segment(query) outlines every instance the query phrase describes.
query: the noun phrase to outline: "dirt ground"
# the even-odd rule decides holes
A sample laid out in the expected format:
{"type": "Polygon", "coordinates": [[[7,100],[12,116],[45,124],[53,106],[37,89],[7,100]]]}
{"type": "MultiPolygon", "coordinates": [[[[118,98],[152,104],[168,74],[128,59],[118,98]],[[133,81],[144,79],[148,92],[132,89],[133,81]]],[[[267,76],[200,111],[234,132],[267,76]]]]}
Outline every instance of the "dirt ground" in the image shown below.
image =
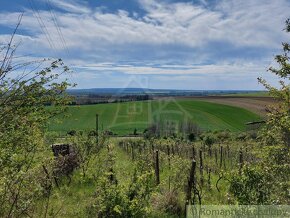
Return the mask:
{"type": "Polygon", "coordinates": [[[246,97],[236,96],[190,96],[188,97],[184,96],[182,97],[175,97],[177,98],[190,99],[201,100],[209,102],[224,104],[244,108],[255,113],[259,114],[259,115],[264,117],[266,114],[266,110],[265,110],[267,106],[275,104],[277,101],[271,97],[260,97],[244,96],[246,97]]]}

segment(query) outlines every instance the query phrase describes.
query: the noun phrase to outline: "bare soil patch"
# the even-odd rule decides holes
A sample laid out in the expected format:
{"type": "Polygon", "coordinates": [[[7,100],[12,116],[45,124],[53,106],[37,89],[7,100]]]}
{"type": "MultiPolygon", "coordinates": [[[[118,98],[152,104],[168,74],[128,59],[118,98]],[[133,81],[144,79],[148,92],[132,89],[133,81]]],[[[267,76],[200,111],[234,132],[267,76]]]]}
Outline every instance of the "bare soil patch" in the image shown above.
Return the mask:
{"type": "Polygon", "coordinates": [[[198,100],[199,100],[216,103],[234,106],[243,108],[253,112],[260,115],[264,117],[265,116],[267,112],[266,111],[267,106],[277,103],[277,102],[278,101],[271,97],[262,97],[242,96],[191,96],[189,97],[185,96],[181,96],[179,97],[175,97],[178,98],[198,100]]]}

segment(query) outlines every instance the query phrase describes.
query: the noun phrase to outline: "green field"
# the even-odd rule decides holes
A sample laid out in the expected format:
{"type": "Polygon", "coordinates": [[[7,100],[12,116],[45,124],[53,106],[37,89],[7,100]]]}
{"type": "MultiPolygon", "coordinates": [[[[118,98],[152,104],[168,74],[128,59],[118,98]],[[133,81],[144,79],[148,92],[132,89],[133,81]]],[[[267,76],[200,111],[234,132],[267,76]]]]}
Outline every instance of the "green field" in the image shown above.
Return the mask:
{"type": "Polygon", "coordinates": [[[260,120],[259,116],[251,112],[241,108],[226,105],[218,104],[195,100],[166,100],[146,101],[103,104],[75,106],[71,106],[68,111],[69,117],[64,118],[60,118],[61,122],[52,121],[49,127],[49,131],[65,132],[71,130],[91,130],[95,128],[95,117],[97,112],[99,115],[100,130],[104,130],[109,129],[118,134],[127,134],[132,133],[135,128],[141,133],[149,124],[155,121],[169,121],[177,124],[181,121],[191,120],[203,129],[208,130],[217,130],[228,129],[234,131],[241,131],[245,129],[245,122],[260,120]]]}

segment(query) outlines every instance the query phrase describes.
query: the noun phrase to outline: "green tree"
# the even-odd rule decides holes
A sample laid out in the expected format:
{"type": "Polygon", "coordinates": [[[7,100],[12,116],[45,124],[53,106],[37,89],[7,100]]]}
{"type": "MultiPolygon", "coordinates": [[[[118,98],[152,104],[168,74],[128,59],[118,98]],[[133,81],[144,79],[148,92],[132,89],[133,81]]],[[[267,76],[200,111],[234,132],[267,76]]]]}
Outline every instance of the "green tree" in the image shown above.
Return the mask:
{"type": "MultiPolygon", "coordinates": [[[[275,87],[271,85],[265,80],[261,78],[258,78],[259,82],[269,91],[270,95],[277,99],[277,103],[275,105],[268,107],[268,114],[266,124],[259,137],[260,139],[259,151],[261,160],[258,164],[250,164],[245,166],[241,173],[234,173],[231,180],[230,186],[230,190],[241,204],[289,204],[290,200],[289,192],[290,188],[289,180],[290,176],[290,167],[289,163],[290,157],[290,100],[290,86],[289,82],[290,78],[290,59],[289,55],[290,51],[290,47],[289,43],[282,43],[283,49],[283,53],[280,55],[276,55],[275,59],[278,65],[276,68],[272,67],[268,68],[270,72],[276,74],[280,80],[280,87],[275,87]]],[[[286,32],[290,34],[290,18],[286,22],[286,32]]]]}
{"type": "Polygon", "coordinates": [[[0,53],[2,58],[0,61],[0,158],[0,216],[10,217],[29,216],[32,207],[35,203],[35,199],[44,191],[39,180],[41,176],[40,174],[42,153],[46,149],[43,142],[44,136],[44,128],[52,117],[64,111],[64,106],[70,101],[70,97],[66,95],[65,90],[71,85],[66,81],[59,82],[60,76],[69,73],[69,70],[60,59],[52,61],[46,59],[39,61],[32,61],[20,63],[15,60],[14,56],[18,46],[13,46],[13,39],[20,24],[21,18],[7,45],[0,48],[0,53]],[[48,104],[52,107],[47,108],[48,104]]]}
{"type": "MultiPolygon", "coordinates": [[[[270,67],[269,71],[277,75],[279,78],[280,87],[278,88],[272,86],[265,80],[261,78],[258,78],[259,82],[269,91],[270,95],[276,98],[279,103],[275,105],[268,108],[268,117],[265,132],[263,135],[266,144],[282,144],[290,147],[290,86],[289,82],[290,78],[290,56],[289,58],[290,50],[290,44],[286,42],[282,43],[283,49],[283,53],[279,55],[276,55],[275,59],[279,67],[270,67]]],[[[285,31],[290,34],[290,19],[287,19],[285,31]]]]}

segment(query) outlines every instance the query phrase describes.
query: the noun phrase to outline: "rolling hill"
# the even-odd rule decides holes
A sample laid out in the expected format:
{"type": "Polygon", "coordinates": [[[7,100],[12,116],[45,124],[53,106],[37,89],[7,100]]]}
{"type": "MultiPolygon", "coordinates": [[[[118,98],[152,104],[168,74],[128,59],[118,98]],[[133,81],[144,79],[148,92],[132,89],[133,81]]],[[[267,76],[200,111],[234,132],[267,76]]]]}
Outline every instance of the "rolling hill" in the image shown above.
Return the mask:
{"type": "Polygon", "coordinates": [[[227,129],[233,131],[241,131],[246,129],[245,122],[260,120],[259,116],[242,108],[197,100],[178,99],[178,100],[171,98],[161,100],[145,101],[117,103],[75,106],[70,106],[68,111],[69,117],[60,117],[58,118],[61,122],[52,121],[49,127],[49,131],[65,132],[71,130],[90,130],[95,129],[95,121],[96,113],[99,113],[99,119],[100,129],[107,129],[119,134],[131,134],[135,128],[142,133],[147,126],[154,121],[161,122],[170,122],[178,125],[179,122],[188,120],[192,121],[205,130],[218,130],[227,129]]]}

